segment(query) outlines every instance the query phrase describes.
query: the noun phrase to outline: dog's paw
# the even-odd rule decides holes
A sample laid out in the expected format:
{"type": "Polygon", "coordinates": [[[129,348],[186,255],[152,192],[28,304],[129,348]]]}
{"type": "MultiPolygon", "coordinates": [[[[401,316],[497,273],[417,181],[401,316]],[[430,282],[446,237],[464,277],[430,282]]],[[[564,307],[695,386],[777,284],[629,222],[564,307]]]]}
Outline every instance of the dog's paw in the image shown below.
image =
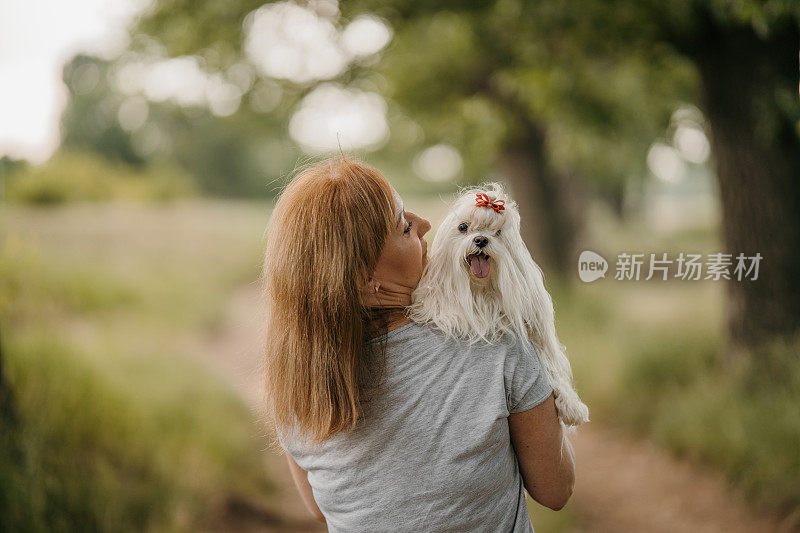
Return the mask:
{"type": "Polygon", "coordinates": [[[562,394],[560,393],[555,395],[555,403],[559,416],[566,426],[579,426],[589,421],[589,414],[588,407],[578,398],[576,394],[562,394]]]}

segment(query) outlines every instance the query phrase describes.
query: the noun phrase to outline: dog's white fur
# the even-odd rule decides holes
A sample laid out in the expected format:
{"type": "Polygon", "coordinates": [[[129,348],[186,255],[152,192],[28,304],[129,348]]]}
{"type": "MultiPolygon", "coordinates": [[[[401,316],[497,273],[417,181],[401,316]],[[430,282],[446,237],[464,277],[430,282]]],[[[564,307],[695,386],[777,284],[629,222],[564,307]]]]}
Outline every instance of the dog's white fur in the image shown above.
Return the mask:
{"type": "Polygon", "coordinates": [[[565,426],[577,426],[588,421],[588,408],[580,400],[572,384],[572,372],[565,346],[560,343],[556,334],[552,299],[544,287],[542,271],[532,258],[521,237],[518,207],[499,183],[487,183],[480,187],[463,190],[438,229],[432,245],[428,263],[412,299],[408,315],[416,322],[434,324],[446,334],[472,343],[479,340],[495,343],[505,337],[527,339],[536,347],[543,367],[554,390],[555,402],[559,416],[565,426]],[[490,258],[490,273],[481,280],[472,274],[467,262],[467,255],[481,251],[473,241],[478,236],[488,237],[488,243],[483,250],[490,258]],[[504,210],[497,212],[490,207],[476,207],[476,193],[485,193],[491,199],[505,201],[504,210]],[[458,227],[462,222],[468,225],[467,232],[461,232],[458,227]]]}

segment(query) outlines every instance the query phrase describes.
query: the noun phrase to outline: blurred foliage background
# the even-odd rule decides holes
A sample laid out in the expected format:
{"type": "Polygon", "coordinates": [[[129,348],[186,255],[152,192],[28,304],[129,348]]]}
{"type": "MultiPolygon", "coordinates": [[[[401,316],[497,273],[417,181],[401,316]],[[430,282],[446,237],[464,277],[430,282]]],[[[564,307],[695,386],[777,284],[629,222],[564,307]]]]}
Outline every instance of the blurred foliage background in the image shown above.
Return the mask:
{"type": "MultiPolygon", "coordinates": [[[[190,530],[228,521],[233,507],[280,515],[256,422],[242,399],[210,366],[196,363],[225,322],[226,301],[256,278],[270,206],[297,164],[344,150],[380,168],[411,207],[437,224],[457,186],[504,179],[522,207],[524,236],[553,293],[559,332],[572,357],[577,385],[599,424],[621,428],[679,455],[712,464],[757,508],[798,524],[800,493],[800,245],[800,5],[790,0],[486,0],[254,2],[247,0],[156,0],[142,5],[128,27],[127,45],[113,58],[80,53],[66,60],[61,76],[67,93],[57,150],[47,161],[34,163],[0,149],[0,394],[3,444],[0,450],[0,530],[190,530]],[[762,254],[760,277],[751,281],[616,281],[580,282],[575,272],[579,253],[588,248],[612,261],[621,252],[762,254]]],[[[535,526],[572,531],[581,523],[580,498],[556,517],[530,502],[535,526]]]]}

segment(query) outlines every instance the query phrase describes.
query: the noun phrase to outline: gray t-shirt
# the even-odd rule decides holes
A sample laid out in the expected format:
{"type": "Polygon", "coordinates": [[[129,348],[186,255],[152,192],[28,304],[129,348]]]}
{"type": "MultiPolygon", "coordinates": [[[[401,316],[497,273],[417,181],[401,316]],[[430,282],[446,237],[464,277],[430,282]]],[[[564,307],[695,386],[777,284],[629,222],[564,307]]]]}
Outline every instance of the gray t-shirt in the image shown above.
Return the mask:
{"type": "Polygon", "coordinates": [[[332,532],[492,532],[532,533],[518,461],[511,444],[507,416],[540,405],[553,390],[541,367],[535,348],[527,341],[494,345],[476,343],[471,346],[446,336],[433,327],[410,323],[383,335],[386,345],[386,364],[382,385],[375,391],[368,416],[361,419],[353,433],[339,433],[316,448],[307,447],[292,431],[278,437],[282,445],[307,473],[314,497],[332,532]]]}

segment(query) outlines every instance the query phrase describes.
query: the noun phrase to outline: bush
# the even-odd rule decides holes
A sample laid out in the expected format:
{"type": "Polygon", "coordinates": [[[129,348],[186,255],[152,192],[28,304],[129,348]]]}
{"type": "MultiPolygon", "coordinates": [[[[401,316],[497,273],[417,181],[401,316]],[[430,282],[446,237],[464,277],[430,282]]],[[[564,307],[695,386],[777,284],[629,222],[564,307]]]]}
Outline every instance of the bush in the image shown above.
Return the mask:
{"type": "Polygon", "coordinates": [[[40,205],[51,205],[79,201],[99,201],[122,200],[159,201],[194,195],[197,189],[190,176],[177,167],[165,166],[139,169],[120,162],[113,162],[91,152],[61,151],[43,165],[26,167],[11,174],[6,183],[6,198],[12,202],[40,205]]]}
{"type": "Polygon", "coordinates": [[[56,260],[44,250],[13,236],[0,239],[0,321],[3,327],[2,374],[14,400],[0,410],[0,531],[184,531],[201,529],[225,513],[229,501],[242,501],[258,510],[274,489],[263,467],[262,443],[254,431],[252,415],[228,385],[167,339],[191,333],[179,322],[165,325],[165,331],[150,329],[143,310],[160,304],[152,292],[113,272],[106,264],[89,259],[82,265],[56,260]]]}
{"type": "Polygon", "coordinates": [[[755,350],[736,367],[723,371],[715,355],[717,351],[715,343],[707,338],[674,336],[671,342],[657,338],[630,361],[623,379],[624,397],[636,400],[622,402],[619,409],[633,426],[679,454],[708,462],[720,469],[759,504],[789,514],[798,512],[800,489],[800,404],[796,394],[800,387],[800,339],[790,342],[779,342],[755,350]]]}

